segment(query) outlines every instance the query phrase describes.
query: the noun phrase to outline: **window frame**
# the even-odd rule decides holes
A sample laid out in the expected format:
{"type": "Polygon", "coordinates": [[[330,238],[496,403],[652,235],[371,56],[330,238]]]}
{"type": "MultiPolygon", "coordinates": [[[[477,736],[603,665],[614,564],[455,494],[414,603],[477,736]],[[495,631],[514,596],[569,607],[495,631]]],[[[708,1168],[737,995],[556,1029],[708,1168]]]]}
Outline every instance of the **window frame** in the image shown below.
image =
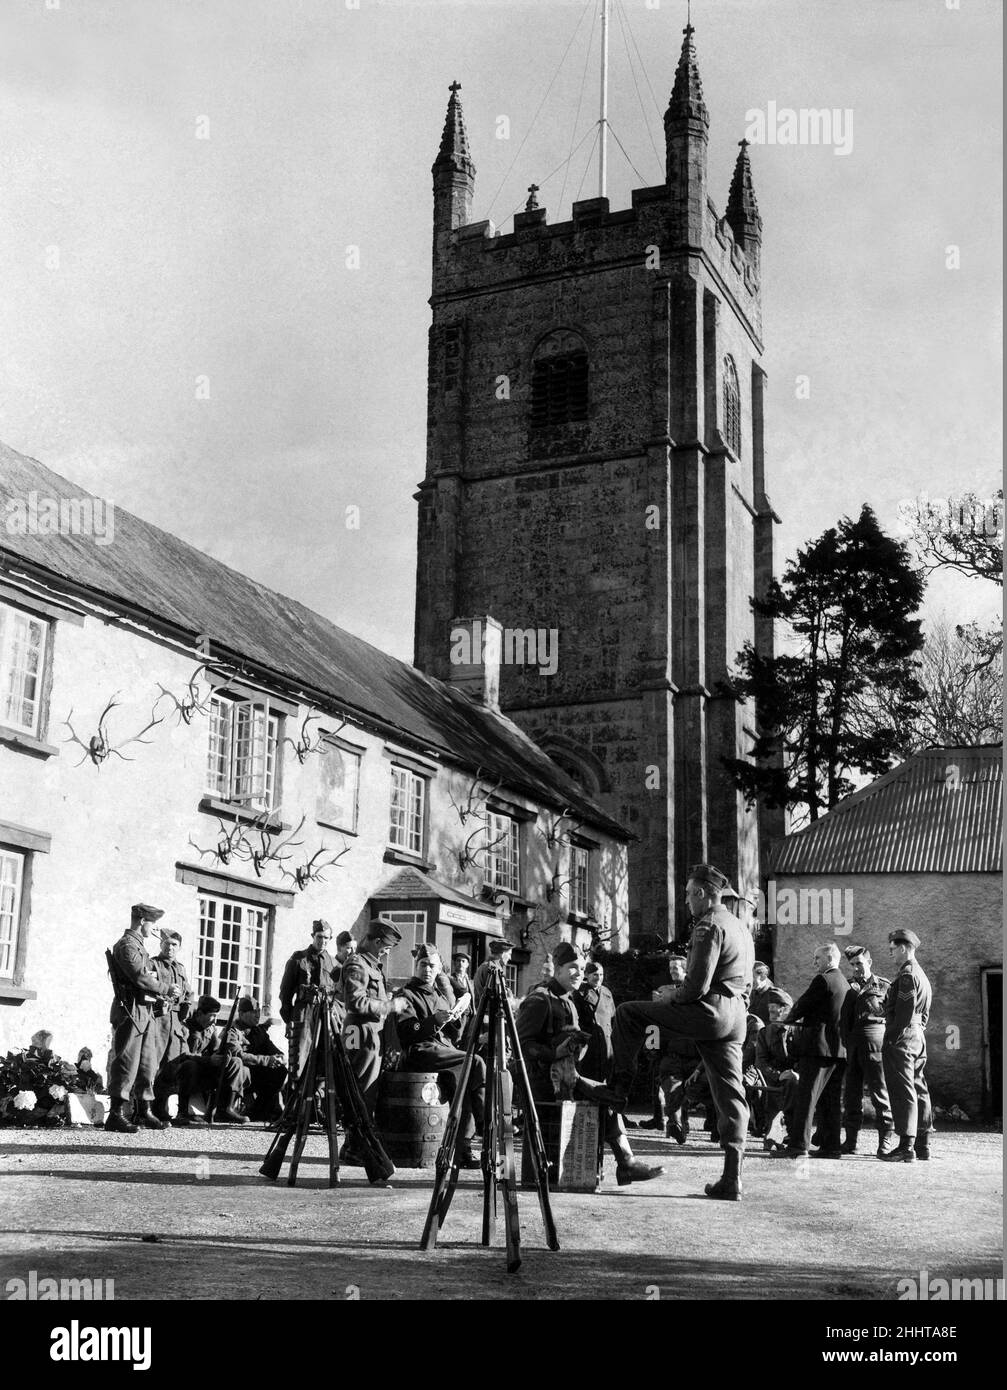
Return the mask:
{"type": "Polygon", "coordinates": [[[264,694],[236,692],[224,688],[213,690],[209,696],[206,759],[204,767],[204,796],[252,814],[277,815],[281,802],[282,740],[284,712],[264,694]],[[244,736],[251,753],[243,755],[252,766],[248,771],[240,765],[241,734],[236,723],[236,715],[250,711],[251,734],[244,736]],[[259,736],[255,726],[257,715],[261,720],[265,733],[263,750],[256,750],[256,741],[259,736]],[[215,706],[228,711],[225,734],[222,739],[217,729],[222,719],[215,706]],[[250,783],[250,791],[243,793],[239,792],[243,779],[250,783]],[[219,746],[215,753],[215,738],[219,746]],[[262,786],[260,794],[256,782],[262,786]]]}
{"type": "Polygon", "coordinates": [[[389,979],[409,979],[414,975],[412,951],[427,940],[428,914],[427,909],[400,909],[392,908],[380,910],[377,915],[380,920],[393,926],[401,932],[402,940],[391,948],[385,969],[389,979]],[[407,959],[410,963],[404,975],[396,968],[399,960],[407,959]],[[404,927],[412,928],[413,938],[410,944],[404,927]]]}
{"type": "Polygon", "coordinates": [[[14,983],[17,978],[19,960],[23,954],[22,949],[23,926],[26,904],[26,891],[30,878],[30,850],[0,842],[0,981],[14,983]],[[4,888],[8,886],[3,870],[3,861],[8,858],[17,863],[17,875],[13,885],[15,893],[9,918],[10,924],[10,936],[8,942],[4,942],[2,933],[5,914],[3,912],[4,888]]]}
{"type": "Polygon", "coordinates": [[[513,897],[521,897],[523,879],[521,819],[502,811],[488,808],[485,832],[484,885],[513,897]],[[508,840],[499,846],[490,847],[502,832],[501,828],[504,822],[510,833],[508,840]],[[505,862],[501,869],[501,860],[505,862]]]}
{"type": "MultiPolygon", "coordinates": [[[[198,994],[211,994],[228,1008],[235,998],[247,993],[261,1001],[265,998],[273,936],[274,920],[272,907],[233,895],[201,888],[197,892],[198,921],[192,968],[198,994]],[[212,902],[222,908],[240,909],[243,918],[238,922],[238,968],[233,986],[229,979],[224,987],[223,931],[225,914],[223,910],[214,919],[215,931],[210,955],[204,950],[204,925],[207,919],[203,902],[212,902]],[[259,942],[246,943],[242,938],[245,925],[244,915],[256,913],[260,920],[253,927],[253,932],[262,932],[259,942]],[[209,961],[209,974],[204,969],[204,961],[209,961]]],[[[233,919],[225,925],[234,927],[233,919]]]]}
{"type": "Polygon", "coordinates": [[[571,911],[575,916],[588,917],[591,911],[591,875],[592,867],[590,846],[573,843],[570,848],[570,880],[571,890],[570,899],[571,911]],[[579,857],[583,855],[583,896],[580,895],[579,857]]]}
{"type": "Polygon", "coordinates": [[[387,838],[387,848],[399,854],[409,855],[419,860],[424,860],[429,822],[429,790],[430,776],[397,761],[391,763],[391,781],[387,838]],[[395,812],[397,799],[396,782],[398,777],[406,779],[406,808],[402,819],[403,841],[396,840],[393,833],[396,829],[395,812]],[[413,792],[418,788],[419,808],[419,831],[414,837],[410,831],[409,824],[412,808],[413,792]]]}
{"type": "MultiPolygon", "coordinates": [[[[0,728],[24,739],[42,741],[46,731],[54,623],[50,617],[12,602],[0,593],[0,728]],[[11,634],[13,624],[6,615],[13,615],[13,620],[22,619],[29,625],[37,623],[42,635],[42,643],[36,670],[33,676],[35,682],[34,717],[30,725],[16,722],[7,717],[8,686],[16,669],[8,656],[14,644],[11,634]]],[[[23,687],[26,672],[22,678],[21,705],[25,702],[23,687]]]]}
{"type": "Polygon", "coordinates": [[[742,413],[740,383],[736,365],[731,354],[726,354],[723,360],[723,387],[722,392],[723,438],[728,448],[740,459],[742,440],[742,413]]]}

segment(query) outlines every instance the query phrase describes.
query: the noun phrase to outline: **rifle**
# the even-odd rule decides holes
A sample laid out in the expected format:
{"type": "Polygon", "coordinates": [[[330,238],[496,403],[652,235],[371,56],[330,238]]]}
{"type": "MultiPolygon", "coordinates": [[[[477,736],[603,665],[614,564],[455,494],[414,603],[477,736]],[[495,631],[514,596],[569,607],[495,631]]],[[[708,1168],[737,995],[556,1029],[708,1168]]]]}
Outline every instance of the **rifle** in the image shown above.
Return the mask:
{"type": "Polygon", "coordinates": [[[132,996],[127,1002],[124,990],[125,984],[110,948],[106,948],[105,953],[108,971],[113,990],[115,1001],[124,1013],[131,1014],[133,1002],[132,996]]]}
{"type": "Polygon", "coordinates": [[[313,1016],[310,1021],[312,1044],[295,1086],[288,1097],[278,1129],[272,1140],[259,1172],[270,1180],[275,1180],[278,1176],[288,1148],[298,1125],[298,1117],[307,1110],[310,1095],[314,1088],[314,1077],[315,1049],[313,1044],[315,1020],[313,1016]]]}
{"type": "Polygon", "coordinates": [[[227,1036],[234,1022],[239,994],[236,990],[229,1014],[227,1023],[220,1042],[221,1068],[212,1108],[207,1111],[207,1120],[208,1126],[212,1127],[214,1116],[218,1108],[221,1104],[225,1086],[226,1072],[224,1063],[226,1058],[225,1044],[227,1036]]]}
{"type": "Polygon", "coordinates": [[[333,1033],[330,1037],[336,1090],[339,1098],[345,1128],[353,1133],[360,1152],[368,1179],[373,1183],[385,1181],[395,1173],[396,1169],[380,1142],[372,1119],[361,1094],[356,1076],[350,1064],[341,1035],[333,1033]]]}

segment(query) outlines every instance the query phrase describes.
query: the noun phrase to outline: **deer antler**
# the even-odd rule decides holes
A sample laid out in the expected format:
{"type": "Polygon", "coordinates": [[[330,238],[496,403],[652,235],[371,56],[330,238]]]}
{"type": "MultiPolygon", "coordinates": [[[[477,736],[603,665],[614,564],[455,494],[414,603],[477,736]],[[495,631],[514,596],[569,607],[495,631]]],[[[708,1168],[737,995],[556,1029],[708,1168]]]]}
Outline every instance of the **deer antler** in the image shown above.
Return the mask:
{"type": "Polygon", "coordinates": [[[569,842],[569,832],[564,832],[560,828],[564,820],[571,820],[571,831],[576,824],[572,808],[565,806],[558,816],[546,818],[545,830],[538,832],[539,836],[549,848],[555,848],[561,844],[569,842]]]}
{"type": "Polygon", "coordinates": [[[562,896],[562,889],[571,885],[573,880],[569,878],[561,881],[560,880],[558,869],[552,876],[550,884],[545,891],[547,901],[551,902],[554,898],[562,896]]]}
{"type": "Polygon", "coordinates": [[[480,765],[467,789],[464,803],[460,805],[455,800],[450,790],[448,794],[450,802],[458,814],[460,822],[464,826],[469,818],[478,819],[476,806],[485,806],[486,802],[497,792],[502,784],[499,780],[493,787],[481,792],[482,770],[480,765]]]}
{"type": "Polygon", "coordinates": [[[507,836],[506,830],[493,840],[479,846],[475,849],[471,848],[475,840],[485,833],[485,827],[481,825],[470,834],[464,845],[458,852],[458,860],[460,867],[463,872],[470,866],[483,867],[479,859],[479,855],[484,854],[505,840],[507,836]]]}
{"type": "Polygon", "coordinates": [[[302,890],[311,882],[324,882],[323,871],[338,865],[343,856],[352,849],[352,845],[347,844],[330,859],[320,864],[315,864],[320,855],[328,853],[327,847],[323,845],[303,864],[296,867],[292,872],[281,867],[281,874],[291,879],[298,890],[302,890]]]}
{"type": "Polygon", "coordinates": [[[119,750],[133,742],[150,743],[143,735],[164,721],[155,715],[156,703],[151,712],[151,720],[135,735],[117,746],[113,745],[106,724],[106,720],[113,709],[121,706],[116,696],[121,692],[116,691],[109,700],[98,719],[97,730],[86,743],[76,734],[72,724],[73,707],[63,722],[70,731],[70,738],[64,741],[76,743],[85,751],[77,766],[81,766],[85,760],[90,760],[97,768],[113,754],[125,761],[132,761],[119,750]]]}
{"type": "Polygon", "coordinates": [[[188,843],[202,856],[209,855],[225,866],[234,858],[243,858],[242,851],[247,844],[241,824],[237,823],[228,830],[218,817],[220,837],[215,848],[205,849],[196,844],[190,835],[188,843]]]}
{"type": "Polygon", "coordinates": [[[247,839],[248,852],[247,857],[257,877],[261,877],[263,868],[270,862],[281,865],[293,856],[281,852],[286,849],[290,850],[301,847],[302,842],[294,838],[301,830],[307,817],[303,814],[296,828],[284,839],[273,842],[268,828],[269,814],[268,810],[261,813],[254,823],[252,829],[259,837],[259,844],[257,849],[247,839]]]}
{"type": "Polygon", "coordinates": [[[214,687],[209,688],[207,695],[200,699],[199,694],[199,678],[201,673],[211,669],[208,662],[199,664],[190,676],[186,685],[187,694],[180,700],[176,695],[159,682],[158,687],[162,693],[158,701],[165,697],[171,700],[174,706],[174,712],[181,724],[190,724],[196,714],[203,714],[207,712],[214,687]]]}
{"type": "MultiPolygon", "coordinates": [[[[316,753],[325,756],[328,751],[325,738],[320,732],[309,736],[308,731],[309,725],[322,717],[311,707],[302,723],[298,739],[295,741],[288,737],[284,738],[283,742],[289,745],[302,765],[309,754],[316,753]]],[[[341,721],[338,729],[332,732],[337,733],[345,726],[345,721],[341,721]]]]}

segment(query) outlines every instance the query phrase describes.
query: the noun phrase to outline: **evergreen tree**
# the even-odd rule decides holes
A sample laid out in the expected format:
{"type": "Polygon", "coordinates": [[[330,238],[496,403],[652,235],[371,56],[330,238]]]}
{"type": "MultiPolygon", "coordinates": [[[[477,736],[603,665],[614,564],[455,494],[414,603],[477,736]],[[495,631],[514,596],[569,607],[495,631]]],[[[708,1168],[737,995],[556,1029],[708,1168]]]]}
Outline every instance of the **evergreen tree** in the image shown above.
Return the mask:
{"type": "Polygon", "coordinates": [[[918,611],[926,585],[923,575],[912,568],[907,546],[883,533],[871,508],[865,505],[856,521],[844,518],[804,549],[788,565],[781,582],[773,582],[764,600],[752,600],[755,613],[773,618],[784,650],[767,660],[748,643],[738,657],[739,669],[728,688],[735,698],[753,703],[758,721],[750,758],[723,760],[750,805],[760,800],[771,806],[806,806],[812,821],[855,789],[850,773],[873,777],[886,772],[902,746],[900,727],[915,720],[925,694],[918,681],[916,655],[924,645],[920,620],[911,616],[918,611]]]}

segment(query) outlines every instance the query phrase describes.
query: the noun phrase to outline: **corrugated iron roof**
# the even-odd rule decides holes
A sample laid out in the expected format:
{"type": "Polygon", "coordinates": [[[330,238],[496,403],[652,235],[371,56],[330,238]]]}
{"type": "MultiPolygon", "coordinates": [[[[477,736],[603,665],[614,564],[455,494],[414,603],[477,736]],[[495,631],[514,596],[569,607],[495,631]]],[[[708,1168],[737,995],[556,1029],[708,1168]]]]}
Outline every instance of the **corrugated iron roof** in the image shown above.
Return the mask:
{"type": "MultiPolygon", "coordinates": [[[[328,697],[334,708],[371,717],[421,745],[439,750],[462,768],[475,769],[536,800],[573,808],[580,818],[625,841],[633,836],[586,796],[570,777],[507,717],[483,707],[459,691],[386,654],[299,603],[261,585],[157,527],[116,506],[113,543],[99,546],[91,535],[20,535],[0,527],[0,568],[20,559],[57,582],[61,580],[191,635],[209,634],[214,650],[226,650],[302,688],[328,697]]],[[[39,463],[0,444],[0,503],[10,498],[89,499],[92,495],[39,463]]]]}
{"type": "Polygon", "coordinates": [[[1002,869],[1002,747],[996,746],[928,749],[920,752],[867,787],[843,801],[810,826],[775,843],[770,856],[770,871],[776,874],[957,873],[999,873],[1002,869]]]}

